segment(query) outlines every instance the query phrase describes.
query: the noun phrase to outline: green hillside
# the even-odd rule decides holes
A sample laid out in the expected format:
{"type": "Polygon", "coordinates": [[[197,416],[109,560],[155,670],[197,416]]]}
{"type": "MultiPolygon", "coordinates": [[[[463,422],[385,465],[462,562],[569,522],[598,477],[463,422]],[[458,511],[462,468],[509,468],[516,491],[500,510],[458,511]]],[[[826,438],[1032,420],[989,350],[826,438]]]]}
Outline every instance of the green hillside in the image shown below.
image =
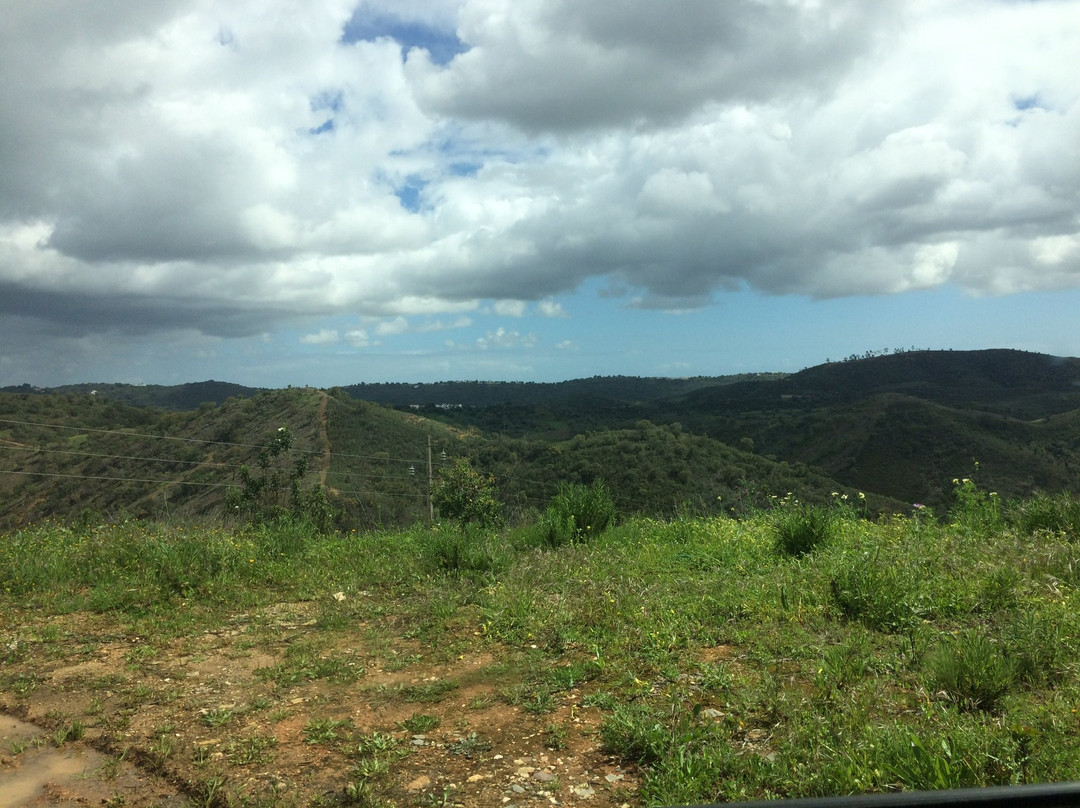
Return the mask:
{"type": "Polygon", "coordinates": [[[1080,488],[1080,361],[1014,351],[934,351],[879,356],[818,366],[792,375],[682,379],[595,378],[552,385],[466,382],[437,385],[360,385],[347,388],[262,391],[212,401],[235,387],[213,381],[165,389],[105,384],[78,393],[22,390],[0,394],[0,488],[5,504],[0,523],[9,526],[51,518],[112,517],[220,519],[226,494],[240,484],[241,466],[256,468],[259,452],[284,424],[294,438],[289,462],[306,459],[302,488],[323,487],[340,515],[338,525],[360,528],[406,524],[429,518],[429,445],[431,473],[463,456],[493,481],[511,520],[544,508],[560,483],[606,483],[622,514],[746,512],[790,491],[811,502],[863,491],[870,511],[907,511],[916,502],[946,509],[953,499],[951,480],[977,474],[980,484],[1006,498],[1080,488]],[[380,405],[355,398],[363,390],[390,401],[380,405]],[[153,407],[124,402],[160,401],[153,407]],[[406,403],[412,394],[428,403],[406,403]]]}

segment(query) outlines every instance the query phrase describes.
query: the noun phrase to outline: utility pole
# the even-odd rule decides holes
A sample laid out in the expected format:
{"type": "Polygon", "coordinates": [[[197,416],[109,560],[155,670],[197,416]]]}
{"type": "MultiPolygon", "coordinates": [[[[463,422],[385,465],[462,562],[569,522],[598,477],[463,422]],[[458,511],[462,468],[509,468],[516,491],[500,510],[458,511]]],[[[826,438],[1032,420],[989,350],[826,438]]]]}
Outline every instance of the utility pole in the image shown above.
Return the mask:
{"type": "Polygon", "coordinates": [[[427,459],[428,481],[428,495],[429,517],[429,522],[433,523],[434,519],[432,496],[432,460],[431,437],[429,434],[427,437],[427,459]]]}

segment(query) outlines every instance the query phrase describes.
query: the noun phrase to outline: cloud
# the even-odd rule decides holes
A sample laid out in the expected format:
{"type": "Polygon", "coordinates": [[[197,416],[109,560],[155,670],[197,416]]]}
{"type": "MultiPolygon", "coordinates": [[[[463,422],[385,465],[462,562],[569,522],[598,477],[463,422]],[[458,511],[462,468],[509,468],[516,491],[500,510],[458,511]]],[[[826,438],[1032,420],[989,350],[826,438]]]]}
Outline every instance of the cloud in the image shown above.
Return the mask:
{"type": "Polygon", "coordinates": [[[399,316],[392,320],[381,322],[376,326],[376,333],[381,336],[394,335],[405,333],[409,330],[409,322],[403,317],[399,316]]]}
{"type": "Polygon", "coordinates": [[[569,314],[564,309],[560,303],[550,300],[542,300],[537,302],[536,309],[541,316],[552,318],[568,318],[569,314]]]}
{"type": "Polygon", "coordinates": [[[303,344],[316,345],[337,344],[340,340],[340,335],[338,331],[334,329],[323,329],[316,333],[308,334],[301,337],[300,342],[303,344]]]}
{"type": "Polygon", "coordinates": [[[496,315],[519,318],[525,315],[527,303],[522,300],[498,300],[493,304],[492,309],[496,315]]]}
{"type": "Polygon", "coordinates": [[[487,332],[486,336],[476,340],[476,346],[482,350],[493,348],[507,349],[520,347],[529,348],[535,347],[538,340],[535,334],[522,335],[518,332],[500,327],[493,331],[487,332]]]}
{"type": "MultiPolygon", "coordinates": [[[[742,0],[611,4],[550,0],[452,0],[231,4],[170,0],[149,4],[120,0],[108,16],[81,2],[3,3],[0,72],[20,79],[0,84],[0,312],[6,336],[17,328],[66,339],[195,334],[214,340],[250,337],[304,325],[304,345],[330,344],[335,328],[311,324],[319,318],[379,318],[374,338],[463,327],[465,313],[491,311],[503,317],[565,317],[555,297],[602,286],[631,306],[677,312],[710,305],[730,290],[819,298],[893,294],[951,284],[978,295],[1080,287],[1080,87],[1074,79],[1080,4],[901,0],[891,3],[742,0]]],[[[494,331],[477,343],[486,348],[531,344],[519,331],[494,331]]],[[[353,348],[374,344],[365,329],[336,334],[353,348]]]]}

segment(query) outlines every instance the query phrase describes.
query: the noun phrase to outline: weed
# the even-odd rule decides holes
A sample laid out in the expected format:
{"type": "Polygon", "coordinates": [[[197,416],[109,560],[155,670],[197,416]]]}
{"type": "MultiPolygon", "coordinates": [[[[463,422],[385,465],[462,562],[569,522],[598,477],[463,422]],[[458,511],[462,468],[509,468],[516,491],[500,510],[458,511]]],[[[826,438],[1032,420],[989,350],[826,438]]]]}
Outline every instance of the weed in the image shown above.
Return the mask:
{"type": "Polygon", "coordinates": [[[1030,535],[1038,531],[1063,534],[1071,540],[1080,539],[1080,500],[1068,493],[1053,495],[1040,494],[1025,500],[1011,503],[1006,512],[1007,519],[1025,534],[1030,535]]]}
{"type": "Polygon", "coordinates": [[[583,700],[584,707],[595,707],[604,710],[611,710],[615,708],[618,703],[616,696],[609,691],[599,690],[586,696],[583,700]]]}
{"type": "Polygon", "coordinates": [[[212,757],[212,751],[210,745],[200,745],[196,747],[192,757],[193,764],[198,767],[202,767],[209,763],[212,757]]]}
{"type": "Polygon", "coordinates": [[[343,789],[339,802],[340,805],[355,808],[381,808],[391,805],[376,795],[371,784],[366,778],[361,777],[348,783],[343,789]]]}
{"type": "Polygon", "coordinates": [[[246,707],[245,712],[257,711],[266,709],[273,703],[272,700],[264,696],[257,696],[250,701],[246,707]]]}
{"type": "Polygon", "coordinates": [[[644,764],[657,762],[664,756],[671,745],[671,735],[663,723],[663,719],[647,706],[639,704],[617,705],[601,724],[600,733],[603,750],[626,760],[644,764]]]}
{"type": "Polygon", "coordinates": [[[78,720],[74,720],[69,723],[61,726],[54,730],[51,736],[52,743],[57,747],[62,747],[67,741],[79,741],[84,735],[85,731],[82,723],[78,720]]]}
{"type": "Polygon", "coordinates": [[[815,685],[823,695],[831,696],[861,680],[869,669],[874,652],[864,635],[856,635],[845,642],[826,648],[823,653],[814,679],[815,685]]]}
{"type": "Polygon", "coordinates": [[[1009,655],[1015,663],[1016,675],[1020,680],[1033,685],[1055,682],[1062,675],[1064,660],[1068,652],[1068,636],[1059,616],[1045,611],[1025,611],[1013,612],[1002,633],[1002,641],[1009,655]]]}
{"type": "Polygon", "coordinates": [[[868,628],[893,631],[904,631],[930,612],[922,599],[914,571],[880,561],[876,554],[865,553],[848,559],[832,579],[830,586],[831,599],[845,617],[861,620],[868,628]]]}
{"type": "Polygon", "coordinates": [[[561,483],[556,494],[541,520],[541,528],[545,543],[553,548],[573,543],[584,542],[602,533],[615,522],[615,507],[609,490],[602,481],[596,480],[588,487],[578,484],[561,483]]]}
{"type": "Polygon", "coordinates": [[[358,756],[372,756],[394,751],[398,746],[398,740],[391,734],[375,731],[368,735],[362,735],[357,738],[355,750],[358,756]]]}
{"type": "Polygon", "coordinates": [[[313,719],[305,726],[303,730],[307,744],[315,744],[332,743],[343,737],[343,731],[350,731],[353,725],[351,720],[325,719],[313,719]]]}
{"type": "Polygon", "coordinates": [[[475,731],[466,736],[460,737],[455,741],[448,745],[449,751],[453,754],[462,756],[468,759],[472,759],[484,752],[490,751],[492,745],[487,740],[480,738],[475,731]]]}
{"type": "Polygon", "coordinates": [[[963,708],[993,711],[1002,697],[1013,687],[1017,678],[1016,662],[1004,655],[1001,648],[978,630],[965,630],[955,636],[944,639],[930,654],[926,660],[928,683],[932,691],[943,691],[963,708]]]}
{"type": "Polygon", "coordinates": [[[527,698],[521,704],[522,708],[528,713],[535,715],[543,715],[554,711],[556,707],[556,702],[555,697],[549,690],[541,688],[536,690],[527,698]]]}
{"type": "Polygon", "coordinates": [[[400,694],[402,699],[407,702],[418,703],[439,703],[451,692],[457,689],[460,685],[454,680],[439,680],[419,685],[409,685],[402,688],[400,694]]]}
{"type": "Polygon", "coordinates": [[[545,728],[543,735],[544,744],[546,747],[555,751],[561,751],[567,748],[567,740],[568,732],[566,727],[562,724],[550,723],[545,728]]]}
{"type": "Polygon", "coordinates": [[[704,663],[700,667],[700,687],[703,692],[721,694],[729,692],[734,683],[734,678],[730,671],[724,666],[719,664],[704,663]]]}
{"type": "Polygon", "coordinates": [[[277,739],[271,736],[253,735],[229,743],[225,746],[225,754],[230,763],[237,765],[247,765],[255,763],[265,763],[272,759],[271,751],[277,744],[277,739]]]}
{"type": "Polygon", "coordinates": [[[416,713],[400,722],[400,726],[410,732],[416,734],[422,734],[430,731],[436,728],[440,725],[441,721],[437,716],[421,713],[416,713]]]}
{"type": "Polygon", "coordinates": [[[598,664],[591,659],[566,666],[554,668],[547,672],[545,678],[553,691],[568,691],[599,676],[602,670],[598,664]]]}
{"type": "Polygon", "coordinates": [[[192,784],[192,798],[197,808],[213,808],[220,803],[226,781],[225,777],[219,775],[210,777],[192,784]]]}
{"type": "Polygon", "coordinates": [[[168,760],[175,753],[177,744],[175,738],[167,734],[162,734],[155,737],[149,744],[149,752],[160,761],[168,760]]]}
{"type": "Polygon", "coordinates": [[[471,710],[483,710],[492,706],[496,700],[493,694],[484,692],[470,698],[468,705],[471,710]]]}
{"type": "Polygon", "coordinates": [[[234,714],[231,709],[221,708],[216,708],[203,713],[202,718],[203,722],[209,726],[214,727],[224,726],[232,721],[234,714]]]}
{"type": "Polygon", "coordinates": [[[834,513],[826,508],[801,505],[789,505],[780,509],[772,525],[775,549],[781,555],[791,557],[805,556],[833,540],[836,531],[834,513]]]}

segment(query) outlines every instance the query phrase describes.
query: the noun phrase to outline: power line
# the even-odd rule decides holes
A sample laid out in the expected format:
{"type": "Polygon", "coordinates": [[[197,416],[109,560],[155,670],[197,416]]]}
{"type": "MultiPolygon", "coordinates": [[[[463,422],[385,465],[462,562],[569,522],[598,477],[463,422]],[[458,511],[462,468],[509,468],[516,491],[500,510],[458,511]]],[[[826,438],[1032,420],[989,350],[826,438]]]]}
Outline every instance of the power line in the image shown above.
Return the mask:
{"type": "MultiPolygon", "coordinates": [[[[7,424],[117,436],[130,439],[159,440],[264,450],[264,445],[173,436],[76,426],[0,418],[0,424],[7,424]]],[[[332,456],[384,462],[422,463],[420,458],[384,457],[336,452],[332,456]]],[[[322,450],[310,449],[291,449],[289,454],[305,454],[311,456],[321,457],[326,453],[322,450]]]]}
{"type": "Polygon", "coordinates": [[[240,488],[241,486],[230,483],[219,483],[179,480],[168,480],[122,477],[99,475],[84,475],[55,472],[48,472],[13,470],[0,470],[0,473],[17,475],[104,481],[125,482],[134,482],[151,483],[165,486],[176,485],[191,485],[207,487],[213,487],[240,488]]]}
{"type": "Polygon", "coordinates": [[[0,445],[0,449],[45,454],[58,454],[71,456],[144,461],[150,462],[182,464],[218,468],[240,468],[242,464],[234,464],[203,460],[186,460],[155,457],[120,455],[116,455],[101,453],[85,452],[37,447],[0,445]]]}

